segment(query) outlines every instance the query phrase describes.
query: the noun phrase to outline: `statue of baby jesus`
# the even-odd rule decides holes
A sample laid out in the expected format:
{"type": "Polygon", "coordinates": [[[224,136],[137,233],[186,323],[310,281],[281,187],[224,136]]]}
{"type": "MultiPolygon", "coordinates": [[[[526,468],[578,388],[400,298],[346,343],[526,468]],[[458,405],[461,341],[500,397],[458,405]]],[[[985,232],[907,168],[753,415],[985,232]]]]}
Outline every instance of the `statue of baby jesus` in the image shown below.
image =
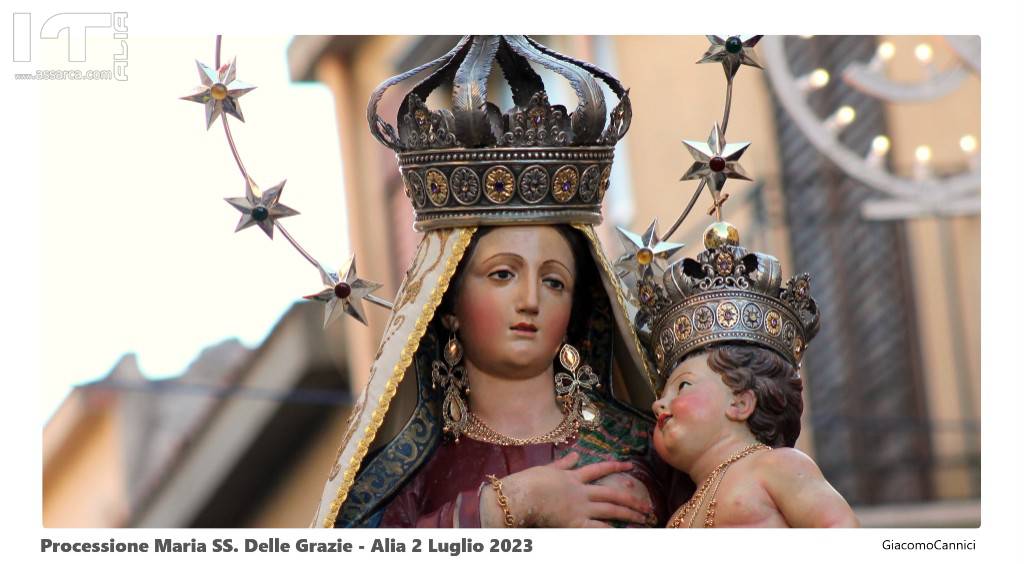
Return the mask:
{"type": "Polygon", "coordinates": [[[657,453],[673,467],[688,474],[698,486],[693,496],[670,517],[667,527],[856,527],[860,524],[847,502],[826,480],[811,458],[793,447],[800,430],[802,382],[795,367],[773,351],[748,344],[722,344],[703,349],[684,358],[670,374],[660,398],[651,406],[658,421],[653,440],[657,453]]]}

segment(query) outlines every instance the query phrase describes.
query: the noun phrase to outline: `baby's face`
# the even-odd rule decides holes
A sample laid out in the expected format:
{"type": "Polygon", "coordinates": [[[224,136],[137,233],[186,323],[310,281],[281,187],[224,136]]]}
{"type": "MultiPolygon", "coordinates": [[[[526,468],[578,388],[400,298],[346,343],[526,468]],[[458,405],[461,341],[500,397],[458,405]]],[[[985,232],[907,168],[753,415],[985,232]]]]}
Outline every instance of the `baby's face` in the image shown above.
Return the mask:
{"type": "Polygon", "coordinates": [[[701,453],[726,432],[728,420],[726,415],[727,409],[734,396],[732,392],[719,375],[708,367],[706,352],[689,357],[677,366],[669,376],[660,398],[653,403],[652,409],[657,419],[657,426],[654,432],[654,445],[661,458],[678,469],[684,469],[701,453]]]}

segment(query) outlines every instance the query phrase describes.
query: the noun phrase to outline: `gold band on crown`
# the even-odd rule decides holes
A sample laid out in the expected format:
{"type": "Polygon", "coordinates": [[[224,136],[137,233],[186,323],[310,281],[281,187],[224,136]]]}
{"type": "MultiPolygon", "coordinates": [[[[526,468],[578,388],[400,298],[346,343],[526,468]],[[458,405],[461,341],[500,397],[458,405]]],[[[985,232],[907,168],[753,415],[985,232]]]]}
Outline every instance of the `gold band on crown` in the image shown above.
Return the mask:
{"type": "Polygon", "coordinates": [[[656,362],[660,371],[669,369],[689,353],[716,343],[742,341],[764,346],[778,353],[795,366],[799,366],[806,346],[806,340],[800,321],[789,306],[779,300],[750,291],[725,290],[702,293],[673,306],[662,314],[654,328],[656,362]]]}
{"type": "Polygon", "coordinates": [[[519,223],[570,223],[597,224],[601,222],[601,203],[608,187],[614,147],[596,147],[448,149],[399,153],[398,158],[406,193],[412,202],[415,213],[415,228],[419,231],[473,225],[499,225],[519,223]]]}

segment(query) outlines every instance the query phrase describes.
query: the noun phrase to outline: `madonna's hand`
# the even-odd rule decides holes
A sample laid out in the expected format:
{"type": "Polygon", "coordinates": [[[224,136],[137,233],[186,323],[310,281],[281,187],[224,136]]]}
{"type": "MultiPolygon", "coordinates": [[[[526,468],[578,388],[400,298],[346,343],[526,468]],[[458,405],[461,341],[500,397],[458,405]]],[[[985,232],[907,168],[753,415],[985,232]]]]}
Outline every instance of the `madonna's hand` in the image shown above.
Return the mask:
{"type": "MultiPolygon", "coordinates": [[[[644,524],[648,513],[654,511],[649,501],[619,484],[593,483],[610,475],[629,470],[633,465],[627,462],[607,461],[574,468],[579,459],[577,452],[570,454],[547,465],[534,467],[502,478],[504,494],[509,498],[509,508],[518,527],[609,527],[606,521],[614,520],[644,524]]],[[[481,521],[484,526],[503,526],[503,513],[492,489],[486,488],[481,498],[481,521]]]]}

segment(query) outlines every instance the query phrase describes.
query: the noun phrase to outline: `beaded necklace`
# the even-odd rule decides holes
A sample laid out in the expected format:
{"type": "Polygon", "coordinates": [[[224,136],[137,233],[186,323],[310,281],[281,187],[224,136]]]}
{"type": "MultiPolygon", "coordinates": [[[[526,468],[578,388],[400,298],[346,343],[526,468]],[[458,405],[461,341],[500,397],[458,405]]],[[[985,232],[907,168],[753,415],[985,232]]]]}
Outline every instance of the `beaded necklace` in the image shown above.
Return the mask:
{"type": "Polygon", "coordinates": [[[703,527],[714,528],[714,522],[717,492],[723,478],[730,465],[739,460],[755,452],[762,450],[773,450],[770,446],[757,442],[746,447],[717,466],[702,483],[700,487],[694,495],[674,513],[670,520],[668,528],[680,528],[686,516],[690,515],[689,521],[686,525],[687,529],[692,527],[703,503],[705,496],[714,483],[714,488],[711,492],[703,527]]]}
{"type": "Polygon", "coordinates": [[[561,444],[570,441],[579,431],[579,421],[568,413],[554,429],[543,434],[521,439],[504,435],[492,429],[473,412],[469,412],[467,427],[462,432],[467,436],[476,440],[504,446],[520,446],[547,443],[561,444]]]}

